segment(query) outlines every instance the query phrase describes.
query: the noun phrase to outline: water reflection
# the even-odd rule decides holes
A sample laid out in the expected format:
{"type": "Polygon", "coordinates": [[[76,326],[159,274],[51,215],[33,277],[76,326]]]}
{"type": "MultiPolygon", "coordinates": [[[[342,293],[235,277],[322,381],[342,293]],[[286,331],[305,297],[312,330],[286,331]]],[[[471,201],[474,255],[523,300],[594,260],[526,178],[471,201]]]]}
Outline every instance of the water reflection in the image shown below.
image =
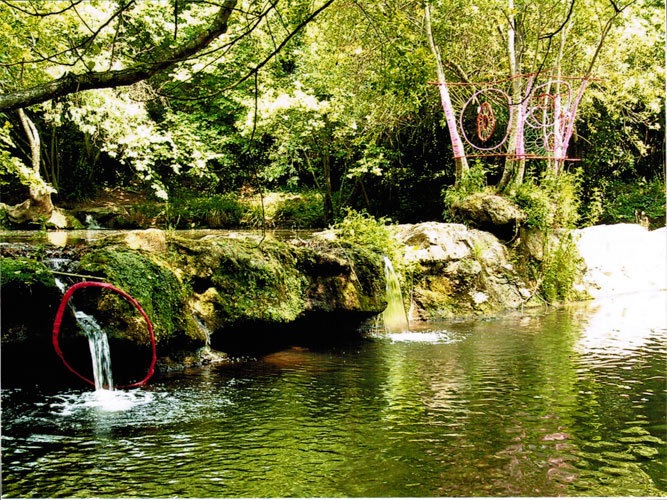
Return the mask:
{"type": "MultiPolygon", "coordinates": [[[[32,244],[43,243],[49,243],[56,246],[62,247],[92,242],[110,235],[120,235],[135,232],[135,230],[97,229],[91,228],[80,230],[58,230],[50,231],[22,230],[0,231],[0,242],[9,244],[28,243],[32,244]]],[[[272,238],[280,240],[286,240],[298,238],[309,239],[316,230],[276,229],[264,231],[257,229],[227,230],[223,229],[191,229],[189,230],[170,230],[169,233],[188,239],[206,239],[225,238],[252,239],[258,241],[264,238],[272,238]]]]}
{"type": "Polygon", "coordinates": [[[378,496],[665,496],[667,489],[665,478],[665,345],[667,334],[664,315],[665,294],[622,298],[563,309],[533,311],[488,321],[465,321],[420,325],[409,333],[388,335],[380,332],[336,348],[320,349],[297,347],[225,368],[158,379],[145,389],[123,396],[131,406],[122,412],[85,402],[91,393],[39,394],[27,390],[3,391],[3,493],[12,496],[187,496],[191,497],[378,496]]]}

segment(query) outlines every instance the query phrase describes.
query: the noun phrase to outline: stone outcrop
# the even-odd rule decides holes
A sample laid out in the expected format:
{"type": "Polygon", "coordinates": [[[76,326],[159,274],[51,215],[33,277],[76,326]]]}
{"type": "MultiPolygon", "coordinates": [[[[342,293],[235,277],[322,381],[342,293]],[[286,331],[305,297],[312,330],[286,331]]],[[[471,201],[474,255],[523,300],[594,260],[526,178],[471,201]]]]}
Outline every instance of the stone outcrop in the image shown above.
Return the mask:
{"type": "Polygon", "coordinates": [[[467,222],[479,229],[493,233],[498,237],[506,241],[512,239],[516,234],[521,223],[525,221],[526,215],[523,211],[507,198],[493,193],[479,192],[466,197],[463,201],[455,202],[451,208],[452,214],[459,219],[467,222]]]}
{"type": "MultiPolygon", "coordinates": [[[[152,229],[107,237],[80,249],[70,262],[66,272],[109,282],[136,298],[154,325],[160,369],[179,367],[225,358],[215,355],[215,350],[228,352],[240,344],[256,349],[265,344],[290,342],[297,335],[312,342],[329,340],[360,326],[385,308],[385,283],[381,256],[359,248],[342,248],[340,244],[321,242],[306,244],[266,240],[260,245],[250,239],[212,238],[198,241],[180,238],[152,229]]],[[[3,363],[14,347],[30,353],[32,344],[42,347],[40,356],[55,359],[50,336],[55,310],[62,295],[48,269],[36,260],[5,257],[2,261],[2,307],[3,363]]],[[[122,345],[127,356],[148,351],[150,340],[143,317],[118,294],[98,288],[87,288],[72,299],[78,309],[93,314],[116,345],[122,345]]],[[[73,317],[69,314],[63,327],[64,337],[77,331],[73,317]]],[[[129,362],[125,356],[123,363],[146,367],[146,361],[129,362]]],[[[61,281],[72,280],[66,275],[58,275],[61,281]]],[[[79,348],[75,357],[87,357],[79,348]]]]}
{"type": "Polygon", "coordinates": [[[429,222],[420,224],[396,226],[396,237],[406,245],[406,258],[420,265],[412,296],[410,310],[411,319],[432,319],[496,313],[501,310],[519,307],[531,299],[532,292],[529,286],[518,273],[510,260],[507,248],[492,234],[474,229],[468,229],[465,225],[429,222]]]}
{"type": "MultiPolygon", "coordinates": [[[[260,241],[247,238],[208,237],[201,240],[184,239],[155,229],[110,236],[83,247],[50,247],[38,249],[25,244],[14,253],[0,246],[3,382],[22,370],[33,375],[44,370],[59,374],[55,378],[69,376],[51,348],[51,326],[61,295],[51,272],[41,261],[24,257],[31,254],[48,262],[63,256],[69,264],[65,271],[110,282],[137,299],[155,326],[160,370],[226,360],[220,351],[232,354],[249,349],[282,347],[291,343],[334,341],[382,312],[386,305],[382,255],[341,243],[331,232],[307,242],[260,241]]],[[[667,228],[650,232],[638,225],[599,226],[568,232],[553,232],[548,242],[540,232],[522,230],[511,250],[492,234],[458,224],[428,223],[394,226],[394,235],[405,247],[406,268],[411,270],[404,296],[410,307],[411,321],[498,314],[502,310],[542,304],[537,298],[539,278],[527,279],[526,262],[536,269],[550,259],[544,248],[559,248],[560,239],[577,248],[584,269],[583,280],[575,285],[581,296],[595,297],[647,290],[667,289],[667,228]]],[[[78,309],[95,314],[113,339],[113,352],[121,352],[121,366],[145,369],[149,340],[143,318],[117,295],[100,289],[86,289],[73,299],[78,309]]],[[[71,313],[63,325],[62,343],[76,359],[88,359],[71,313]]],[[[60,281],[72,279],[58,274],[60,281]]]]}

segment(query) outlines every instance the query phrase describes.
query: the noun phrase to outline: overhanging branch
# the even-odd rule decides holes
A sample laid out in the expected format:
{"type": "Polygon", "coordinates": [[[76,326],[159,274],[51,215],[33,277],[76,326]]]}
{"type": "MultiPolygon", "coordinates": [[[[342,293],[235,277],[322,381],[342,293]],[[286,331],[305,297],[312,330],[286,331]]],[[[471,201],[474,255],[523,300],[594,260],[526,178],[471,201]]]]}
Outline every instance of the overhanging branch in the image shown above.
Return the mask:
{"type": "Polygon", "coordinates": [[[54,98],[89,89],[117,87],[130,85],[148,78],[195,54],[206,47],[215,39],[226,32],[228,27],[228,20],[238,0],[225,0],[210,25],[192,40],[176,48],[166,52],[155,50],[153,55],[155,62],[140,64],[127,69],[79,74],[68,73],[59,79],[29,88],[0,95],[0,111],[10,111],[47,101],[54,98]]]}

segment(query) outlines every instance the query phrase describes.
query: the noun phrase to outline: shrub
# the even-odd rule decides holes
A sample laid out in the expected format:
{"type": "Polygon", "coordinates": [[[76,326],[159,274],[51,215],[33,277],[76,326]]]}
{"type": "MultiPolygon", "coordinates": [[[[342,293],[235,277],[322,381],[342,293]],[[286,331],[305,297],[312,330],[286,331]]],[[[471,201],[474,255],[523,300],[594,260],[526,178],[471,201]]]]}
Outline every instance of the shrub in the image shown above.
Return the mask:
{"type": "Polygon", "coordinates": [[[348,207],[344,218],[331,227],[337,232],[340,243],[357,246],[389,258],[399,278],[401,286],[404,290],[410,288],[419,267],[416,262],[405,260],[405,246],[393,236],[391,228],[391,220],[385,217],[376,218],[364,211],[359,212],[348,207]]]}
{"type": "Polygon", "coordinates": [[[549,303],[571,301],[579,298],[574,286],[581,277],[581,259],[572,235],[568,233],[560,238],[556,247],[545,252],[542,264],[542,281],[539,288],[541,297],[549,303]]]}
{"type": "Polygon", "coordinates": [[[376,218],[365,211],[357,211],[351,208],[345,208],[346,214],[344,218],[331,227],[337,232],[339,240],[352,245],[356,245],[388,257],[394,264],[399,263],[403,257],[403,245],[392,236],[389,226],[391,220],[385,217],[376,218]]]}
{"type": "Polygon", "coordinates": [[[288,198],[279,204],[274,215],[274,219],[277,225],[284,226],[302,228],[319,228],[324,226],[323,196],[317,192],[312,194],[306,194],[293,198],[288,198]]]}
{"type": "Polygon", "coordinates": [[[575,228],[578,219],[580,175],[578,171],[573,173],[563,172],[557,176],[548,171],[541,175],[539,184],[535,182],[535,176],[528,174],[523,184],[519,186],[512,199],[516,204],[526,212],[527,217],[526,226],[540,229],[547,232],[557,228],[575,228]]]}
{"type": "Polygon", "coordinates": [[[651,220],[664,220],[666,209],[664,180],[657,176],[648,181],[641,179],[636,182],[617,182],[610,185],[605,196],[603,219],[613,222],[637,222],[637,218],[643,213],[651,220]]]}
{"type": "Polygon", "coordinates": [[[443,198],[445,206],[443,217],[447,220],[451,220],[450,208],[454,203],[463,201],[472,194],[483,191],[487,185],[486,178],[487,170],[481,162],[477,159],[469,169],[455,185],[446,187],[443,191],[443,198]]]}

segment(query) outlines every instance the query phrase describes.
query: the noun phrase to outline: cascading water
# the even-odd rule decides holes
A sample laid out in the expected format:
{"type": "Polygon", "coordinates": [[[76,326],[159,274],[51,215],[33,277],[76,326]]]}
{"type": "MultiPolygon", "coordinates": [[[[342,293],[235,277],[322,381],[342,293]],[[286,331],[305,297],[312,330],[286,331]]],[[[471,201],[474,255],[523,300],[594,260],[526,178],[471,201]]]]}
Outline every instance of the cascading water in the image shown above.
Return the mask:
{"type": "Polygon", "coordinates": [[[399,281],[391,262],[387,257],[384,256],[386,285],[386,293],[387,307],[383,313],[383,317],[385,328],[389,333],[400,333],[408,331],[409,325],[404,305],[399,281]]]}
{"type": "Polygon", "coordinates": [[[75,311],[75,316],[79,325],[83,330],[88,338],[93,368],[95,387],[98,391],[104,389],[113,390],[113,382],[112,375],[110,351],[107,334],[99,325],[93,317],[81,311],[75,311]]]}
{"type": "MultiPolygon", "coordinates": [[[[105,390],[113,390],[114,386],[113,383],[110,351],[108,338],[106,333],[92,316],[77,310],[70,302],[70,306],[75,315],[76,320],[88,339],[91,356],[95,386],[96,391],[105,390]]],[[[69,261],[68,259],[58,259],[54,258],[46,261],[47,267],[55,271],[59,271],[63,269],[69,261]]],[[[56,277],[55,280],[56,285],[64,294],[67,288],[63,281],[56,277]]]]}

